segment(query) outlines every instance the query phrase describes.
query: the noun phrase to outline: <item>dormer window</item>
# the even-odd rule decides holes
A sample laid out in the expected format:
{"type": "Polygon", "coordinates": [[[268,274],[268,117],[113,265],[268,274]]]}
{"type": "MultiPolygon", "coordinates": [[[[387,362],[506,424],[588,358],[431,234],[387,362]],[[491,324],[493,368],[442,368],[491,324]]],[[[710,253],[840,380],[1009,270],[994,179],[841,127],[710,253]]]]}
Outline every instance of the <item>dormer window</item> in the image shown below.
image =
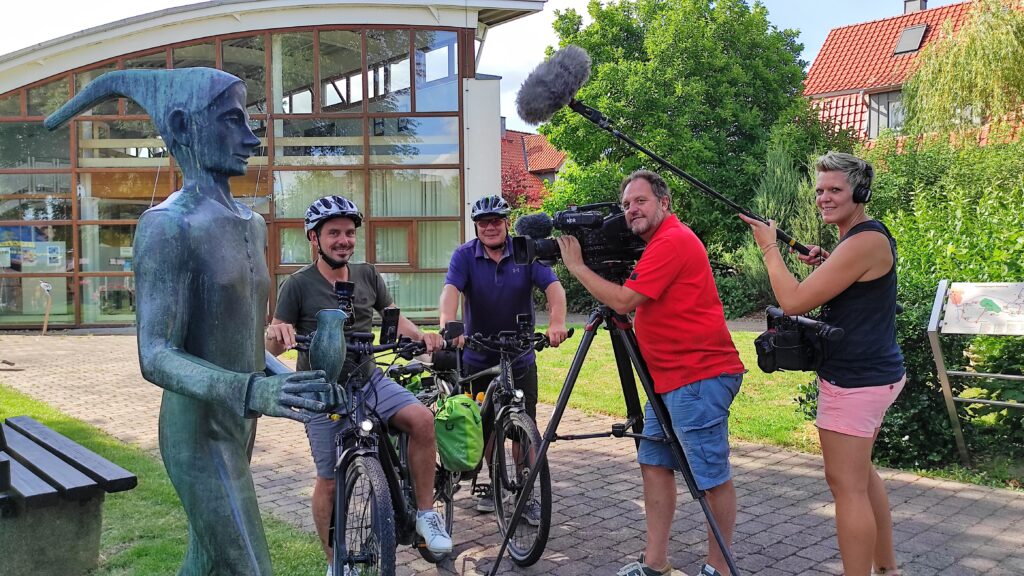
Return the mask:
{"type": "Polygon", "coordinates": [[[923,37],[927,29],[927,23],[906,28],[902,31],[898,42],[894,51],[894,55],[916,52],[920,49],[923,37]]]}

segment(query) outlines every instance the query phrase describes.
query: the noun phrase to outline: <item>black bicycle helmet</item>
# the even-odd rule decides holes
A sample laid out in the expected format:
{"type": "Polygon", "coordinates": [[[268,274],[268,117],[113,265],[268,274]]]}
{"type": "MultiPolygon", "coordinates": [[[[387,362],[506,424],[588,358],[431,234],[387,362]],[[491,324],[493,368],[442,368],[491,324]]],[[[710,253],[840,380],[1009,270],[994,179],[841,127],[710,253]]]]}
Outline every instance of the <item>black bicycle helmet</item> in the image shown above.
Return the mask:
{"type": "Polygon", "coordinates": [[[355,203],[348,199],[337,195],[323,197],[313,202],[306,211],[304,220],[306,233],[314,229],[324,221],[337,217],[347,217],[352,219],[357,229],[361,224],[363,217],[355,203]]]}
{"type": "Polygon", "coordinates": [[[474,222],[485,217],[507,217],[511,212],[511,207],[501,196],[493,195],[481,198],[474,203],[471,210],[471,218],[474,222]]]}

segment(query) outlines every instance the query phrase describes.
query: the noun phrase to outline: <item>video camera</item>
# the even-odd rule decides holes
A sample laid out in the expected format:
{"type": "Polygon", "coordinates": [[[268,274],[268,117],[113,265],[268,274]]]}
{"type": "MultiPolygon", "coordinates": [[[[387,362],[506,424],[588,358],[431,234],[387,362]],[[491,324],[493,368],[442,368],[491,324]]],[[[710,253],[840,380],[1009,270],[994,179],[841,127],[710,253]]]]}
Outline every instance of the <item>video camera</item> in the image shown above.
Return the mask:
{"type": "Polygon", "coordinates": [[[779,370],[802,371],[816,371],[821,365],[828,353],[828,344],[840,341],[844,335],[843,329],[831,326],[825,323],[801,316],[787,316],[779,307],[768,307],[766,311],[767,329],[754,340],[758,366],[764,372],[769,373],[779,370]]]}
{"type": "Polygon", "coordinates": [[[554,229],[573,236],[580,242],[584,263],[604,278],[624,280],[633,264],[640,258],[647,243],[630,231],[621,207],[615,202],[604,202],[575,207],[555,213],[554,219],[543,213],[521,216],[515,226],[517,236],[513,237],[511,251],[515,263],[521,265],[528,264],[536,260],[549,265],[561,258],[558,242],[549,236],[554,229]]]}

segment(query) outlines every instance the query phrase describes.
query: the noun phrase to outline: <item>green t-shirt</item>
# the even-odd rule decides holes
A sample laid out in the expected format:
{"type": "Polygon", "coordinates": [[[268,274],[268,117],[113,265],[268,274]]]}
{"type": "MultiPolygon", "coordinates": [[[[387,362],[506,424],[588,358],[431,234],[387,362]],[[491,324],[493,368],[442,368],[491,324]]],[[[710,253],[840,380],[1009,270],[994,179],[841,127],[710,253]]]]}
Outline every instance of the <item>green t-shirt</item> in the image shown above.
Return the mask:
{"type": "MultiPolygon", "coordinates": [[[[294,325],[298,334],[307,335],[317,329],[316,315],[320,310],[339,307],[332,283],[325,278],[313,263],[292,274],[284,283],[278,294],[274,317],[280,321],[294,325]]],[[[355,284],[353,297],[354,325],[345,332],[372,332],[373,310],[381,311],[392,305],[393,301],[382,277],[371,263],[349,263],[349,280],[355,284]]],[[[300,352],[297,364],[298,370],[310,370],[307,352],[300,352]]]]}

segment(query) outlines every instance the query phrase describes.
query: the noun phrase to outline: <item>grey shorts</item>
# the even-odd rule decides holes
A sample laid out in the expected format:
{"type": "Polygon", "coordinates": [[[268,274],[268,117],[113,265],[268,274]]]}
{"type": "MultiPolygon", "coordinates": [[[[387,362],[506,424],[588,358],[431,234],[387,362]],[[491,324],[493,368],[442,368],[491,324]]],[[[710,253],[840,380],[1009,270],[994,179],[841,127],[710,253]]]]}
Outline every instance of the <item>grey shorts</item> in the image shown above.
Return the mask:
{"type": "MultiPolygon", "coordinates": [[[[307,436],[319,478],[333,479],[336,460],[336,450],[335,437],[342,432],[349,423],[347,419],[331,420],[326,414],[318,414],[305,425],[307,436]]],[[[375,392],[365,389],[364,396],[367,409],[374,411],[383,422],[389,422],[399,411],[407,406],[420,403],[416,396],[393,380],[384,376],[382,370],[377,368],[371,378],[375,392]]]]}

